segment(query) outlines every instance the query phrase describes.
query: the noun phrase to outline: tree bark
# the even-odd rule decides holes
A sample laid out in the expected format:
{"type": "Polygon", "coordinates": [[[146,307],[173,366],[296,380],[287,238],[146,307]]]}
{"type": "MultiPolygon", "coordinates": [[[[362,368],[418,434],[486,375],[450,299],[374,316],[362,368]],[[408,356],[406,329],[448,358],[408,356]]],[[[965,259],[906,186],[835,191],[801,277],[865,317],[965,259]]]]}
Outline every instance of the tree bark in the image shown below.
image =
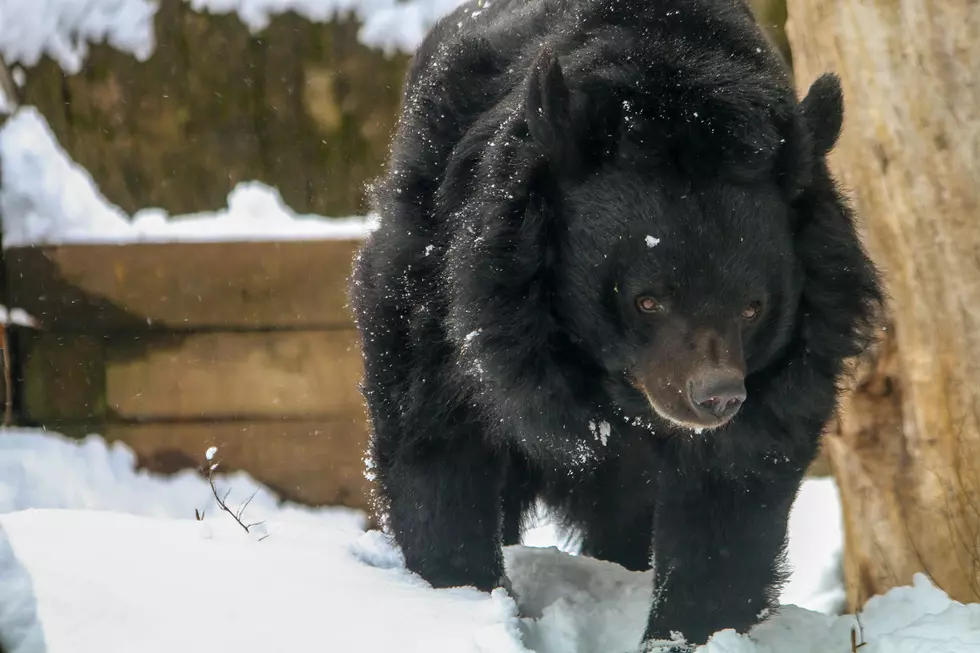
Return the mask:
{"type": "Polygon", "coordinates": [[[785,24],[787,17],[787,0],[747,0],[757,21],[773,45],[780,53],[789,65],[791,62],[791,52],[785,30],[785,24]]]}
{"type": "Polygon", "coordinates": [[[108,46],[94,45],[81,73],[66,77],[56,62],[46,59],[30,71],[21,95],[24,103],[38,106],[66,151],[90,172],[106,197],[130,213],[145,207],[162,207],[175,214],[223,208],[228,193],[239,181],[257,179],[279,189],[286,203],[297,212],[334,216],[364,213],[364,187],[377,175],[385,160],[399,105],[407,55],[389,56],[359,44],[354,19],[316,25],[292,13],[276,16],[264,31],[252,35],[236,15],[211,15],[194,12],[184,0],[163,0],[155,21],[157,47],[149,60],[142,63],[108,46]]]}
{"type": "Polygon", "coordinates": [[[857,376],[856,391],[844,402],[837,431],[828,434],[827,446],[843,497],[847,548],[845,565],[850,607],[857,608],[869,597],[910,581],[913,572],[924,571],[956,600],[980,600],[980,288],[980,2],[968,0],[789,0],[787,30],[801,94],[819,74],[829,70],[841,75],[847,110],[844,132],[831,163],[851,195],[866,228],[868,250],[883,269],[890,298],[890,326],[872,362],[857,376]]]}

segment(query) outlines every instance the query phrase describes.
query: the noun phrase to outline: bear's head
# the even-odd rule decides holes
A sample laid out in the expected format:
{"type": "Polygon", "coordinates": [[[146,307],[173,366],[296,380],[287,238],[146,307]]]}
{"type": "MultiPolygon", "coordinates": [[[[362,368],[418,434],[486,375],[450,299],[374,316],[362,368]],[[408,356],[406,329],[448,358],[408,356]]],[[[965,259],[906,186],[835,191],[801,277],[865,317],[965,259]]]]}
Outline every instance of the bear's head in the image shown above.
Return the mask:
{"type": "MultiPolygon", "coordinates": [[[[777,188],[744,186],[716,179],[690,179],[669,170],[651,170],[616,164],[598,169],[561,192],[561,208],[566,220],[560,273],[556,275],[556,315],[567,330],[603,367],[626,380],[661,418],[688,428],[715,428],[728,422],[747,398],[745,378],[768,365],[794,335],[803,276],[794,248],[788,208],[777,188]]],[[[630,392],[620,392],[617,401],[631,405],[630,392]]]]}
{"type": "Polygon", "coordinates": [[[484,185],[469,208],[470,227],[456,235],[450,249],[453,335],[479,364],[481,379],[507,417],[536,422],[554,432],[576,428],[604,400],[625,416],[647,415],[684,429],[716,429],[732,421],[766,375],[799,351],[831,387],[837,382],[843,361],[866,348],[879,296],[876,274],[857,237],[850,211],[834,184],[824,159],[840,133],[843,109],[839,81],[830,74],[818,79],[801,102],[780,76],[711,68],[686,76],[673,69],[624,76],[622,66],[586,70],[572,57],[567,75],[547,47],[537,57],[523,89],[522,112],[509,114],[499,125],[476,172],[484,185]]]}

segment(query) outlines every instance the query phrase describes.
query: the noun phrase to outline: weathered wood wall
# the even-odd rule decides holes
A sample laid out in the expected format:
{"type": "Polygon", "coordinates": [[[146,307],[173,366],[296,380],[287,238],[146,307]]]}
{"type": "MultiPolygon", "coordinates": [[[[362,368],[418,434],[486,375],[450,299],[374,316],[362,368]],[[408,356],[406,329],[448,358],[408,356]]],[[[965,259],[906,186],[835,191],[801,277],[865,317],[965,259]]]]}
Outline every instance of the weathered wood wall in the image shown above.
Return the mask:
{"type": "Polygon", "coordinates": [[[177,214],[224,207],[227,194],[239,181],[259,179],[279,189],[286,203],[297,212],[337,216],[364,213],[364,184],[380,173],[397,113],[407,55],[390,56],[359,44],[355,20],[340,20],[326,25],[311,23],[292,13],[275,16],[267,29],[253,36],[234,14],[214,16],[195,12],[185,0],[163,0],[155,22],[157,49],[144,64],[108,46],[94,45],[81,73],[65,77],[58,64],[46,58],[30,72],[21,94],[24,104],[38,106],[66,151],[90,172],[106,197],[130,213],[148,206],[162,207],[177,214]]]}
{"type": "Polygon", "coordinates": [[[96,432],[131,445],[143,466],[165,473],[201,465],[207,446],[218,446],[225,469],[244,469],[288,499],[317,504],[367,505],[362,460],[367,430],[360,392],[361,363],[356,332],[346,304],[346,286],[357,241],[326,242],[159,244],[8,249],[9,300],[37,317],[44,330],[20,334],[21,420],[75,435],[96,432]]]}

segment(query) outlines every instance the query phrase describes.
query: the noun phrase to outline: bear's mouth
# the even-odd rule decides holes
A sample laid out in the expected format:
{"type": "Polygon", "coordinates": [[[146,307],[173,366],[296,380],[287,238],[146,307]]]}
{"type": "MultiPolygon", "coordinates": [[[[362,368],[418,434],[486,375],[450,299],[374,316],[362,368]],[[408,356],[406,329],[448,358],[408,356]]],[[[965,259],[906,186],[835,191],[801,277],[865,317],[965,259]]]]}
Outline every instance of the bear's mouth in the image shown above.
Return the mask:
{"type": "Polygon", "coordinates": [[[659,417],[674,426],[697,433],[709,430],[719,429],[732,420],[736,413],[721,418],[705,419],[695,411],[687,395],[682,391],[677,391],[675,400],[676,406],[668,406],[668,402],[658,401],[645,383],[632,373],[626,372],[625,377],[630,386],[643,395],[650,409],[659,417]]]}

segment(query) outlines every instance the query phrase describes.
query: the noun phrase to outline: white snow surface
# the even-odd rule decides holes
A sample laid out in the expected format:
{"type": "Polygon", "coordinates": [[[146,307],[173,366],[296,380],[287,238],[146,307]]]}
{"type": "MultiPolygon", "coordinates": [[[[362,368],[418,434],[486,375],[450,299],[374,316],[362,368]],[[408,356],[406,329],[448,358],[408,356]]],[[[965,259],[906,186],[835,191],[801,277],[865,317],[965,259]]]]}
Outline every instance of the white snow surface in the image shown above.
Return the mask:
{"type": "Polygon", "coordinates": [[[195,10],[213,13],[228,13],[235,12],[254,34],[266,29],[274,15],[292,11],[312,22],[326,22],[338,16],[353,15],[362,23],[357,36],[364,45],[381,49],[390,54],[397,51],[412,52],[422,40],[428,30],[439,18],[455,9],[464,0],[187,0],[195,10]]]}
{"type": "Polygon", "coordinates": [[[0,205],[5,247],[39,245],[43,244],[274,240],[344,238],[361,238],[377,225],[375,217],[326,218],[314,215],[299,215],[286,206],[277,190],[257,181],[239,183],[228,195],[228,209],[171,217],[164,210],[155,208],[141,210],[131,217],[101,194],[89,173],[73,161],[59,145],[44,118],[34,107],[21,107],[0,130],[0,205]]]}
{"type": "MultiPolygon", "coordinates": [[[[215,506],[206,481],[188,470],[167,479],[134,469],[134,454],[121,444],[108,445],[96,435],[79,442],[36,430],[0,429],[0,644],[10,653],[161,653],[349,651],[364,653],[602,653],[634,651],[641,635],[650,597],[650,575],[560,551],[554,530],[546,523],[528,533],[525,546],[509,547],[505,560],[519,602],[500,590],[488,596],[469,588],[435,590],[405,570],[401,555],[383,533],[365,530],[363,514],[339,508],[315,509],[280,503],[243,472],[219,477],[218,490],[232,489],[229,505],[235,507],[257,491],[244,516],[246,522],[265,521],[249,535],[215,506]],[[194,520],[194,509],[205,509],[203,522],[194,520]]],[[[869,601],[861,615],[865,642],[862,653],[975,653],[980,650],[980,605],[958,605],[920,575],[913,584],[869,601]]],[[[787,605],[747,636],[725,630],[715,635],[700,653],[847,653],[855,620],[787,605]]],[[[793,513],[790,552],[800,587],[810,585],[816,602],[832,582],[799,569],[839,552],[839,510],[832,480],[807,480],[793,513]]]]}
{"type": "MultiPolygon", "coordinates": [[[[159,0],[0,0],[0,56],[9,64],[19,63],[29,67],[34,66],[43,55],[48,55],[70,74],[80,72],[91,44],[105,43],[142,61],[148,59],[155,49],[154,20],[159,7],[159,0]]],[[[387,52],[413,52],[433,23],[460,4],[461,0],[186,0],[193,9],[219,14],[236,13],[254,34],[260,32],[268,26],[272,16],[292,11],[311,21],[326,22],[338,16],[353,15],[360,20],[359,39],[365,45],[382,49],[387,52]]]]}
{"type": "Polygon", "coordinates": [[[0,325],[14,325],[34,328],[38,328],[39,324],[36,318],[31,315],[21,308],[8,309],[5,305],[0,305],[0,325]]]}
{"type": "Polygon", "coordinates": [[[131,54],[139,60],[147,60],[155,47],[153,21],[160,4],[153,0],[0,0],[0,55],[9,65],[20,63],[29,67],[35,65],[43,55],[49,55],[69,74],[79,72],[87,55],[90,44],[104,42],[117,49],[131,54]]]}

